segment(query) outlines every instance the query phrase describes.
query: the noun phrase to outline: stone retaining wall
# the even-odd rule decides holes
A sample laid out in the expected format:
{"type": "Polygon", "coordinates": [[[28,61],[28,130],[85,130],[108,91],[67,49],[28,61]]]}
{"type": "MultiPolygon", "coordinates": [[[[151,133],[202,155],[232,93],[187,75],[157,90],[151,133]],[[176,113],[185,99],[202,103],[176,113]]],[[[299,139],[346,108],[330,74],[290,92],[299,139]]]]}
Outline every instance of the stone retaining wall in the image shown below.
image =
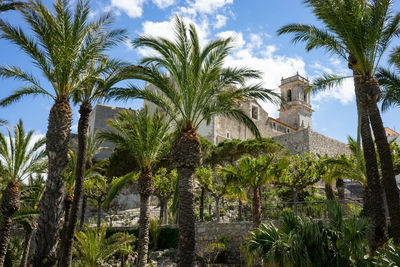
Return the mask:
{"type": "Polygon", "coordinates": [[[223,223],[209,222],[207,223],[196,223],[196,252],[200,253],[211,243],[217,242],[218,237],[222,236],[226,236],[229,241],[229,250],[230,252],[228,258],[229,263],[234,264],[238,264],[243,263],[243,259],[240,252],[240,247],[251,229],[253,225],[252,222],[235,222],[223,223]]]}

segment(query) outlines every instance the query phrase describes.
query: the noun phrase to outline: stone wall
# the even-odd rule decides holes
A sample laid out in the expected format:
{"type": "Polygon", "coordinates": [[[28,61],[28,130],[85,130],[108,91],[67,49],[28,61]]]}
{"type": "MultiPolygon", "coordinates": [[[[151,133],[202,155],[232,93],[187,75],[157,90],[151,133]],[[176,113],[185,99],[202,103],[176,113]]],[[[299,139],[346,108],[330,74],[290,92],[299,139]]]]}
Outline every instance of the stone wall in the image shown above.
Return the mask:
{"type": "Polygon", "coordinates": [[[341,142],[314,131],[310,131],[309,136],[309,149],[311,153],[317,153],[321,155],[336,156],[341,154],[345,154],[350,155],[350,151],[347,145],[347,144],[341,142]]]}
{"type": "Polygon", "coordinates": [[[309,142],[310,133],[309,135],[310,130],[306,129],[302,129],[304,130],[300,130],[283,135],[272,137],[273,140],[281,144],[282,145],[293,154],[310,153],[309,142]]]}
{"type": "Polygon", "coordinates": [[[218,237],[222,236],[226,236],[229,241],[229,252],[228,259],[229,263],[237,264],[243,262],[243,257],[241,257],[240,248],[244,240],[253,226],[252,222],[237,222],[223,223],[209,222],[207,223],[196,223],[196,253],[200,254],[211,243],[217,242],[218,237]]]}
{"type": "Polygon", "coordinates": [[[315,153],[321,155],[336,156],[341,154],[345,154],[349,155],[350,151],[347,145],[341,142],[316,132],[312,131],[310,128],[305,129],[283,135],[272,137],[272,139],[281,144],[288,150],[293,154],[310,153],[315,153]]]}

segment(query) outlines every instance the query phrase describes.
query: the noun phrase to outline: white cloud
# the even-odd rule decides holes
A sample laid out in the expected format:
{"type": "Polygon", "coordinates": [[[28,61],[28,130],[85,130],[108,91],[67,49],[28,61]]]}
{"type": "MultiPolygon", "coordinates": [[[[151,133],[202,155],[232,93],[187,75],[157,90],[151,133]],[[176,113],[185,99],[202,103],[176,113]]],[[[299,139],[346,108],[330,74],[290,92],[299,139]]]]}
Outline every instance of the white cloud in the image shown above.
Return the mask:
{"type": "Polygon", "coordinates": [[[216,11],[216,10],[225,6],[229,4],[233,4],[233,0],[195,0],[195,1],[191,3],[191,7],[195,10],[200,13],[212,13],[216,11]]]}
{"type": "Polygon", "coordinates": [[[351,103],[354,99],[355,98],[354,91],[354,84],[352,79],[347,79],[343,81],[342,85],[337,87],[320,92],[313,96],[312,97],[312,101],[315,102],[319,102],[328,101],[332,99],[336,99],[338,100],[344,105],[351,103]]]}
{"type": "Polygon", "coordinates": [[[217,34],[218,37],[223,38],[227,38],[231,37],[233,40],[233,42],[232,43],[235,49],[239,49],[243,47],[245,44],[246,43],[243,38],[243,35],[240,31],[239,33],[234,31],[225,31],[217,34]]]}
{"type": "MultiPolygon", "coordinates": [[[[340,100],[341,104],[345,105],[353,101],[355,97],[354,90],[354,86],[353,79],[349,78],[343,81],[341,85],[330,89],[329,88],[312,96],[312,102],[319,102],[328,101],[333,99],[340,100]]],[[[313,76],[311,80],[320,76],[324,73],[341,75],[342,76],[348,76],[350,72],[344,68],[343,64],[338,60],[334,58],[330,58],[328,62],[332,65],[329,67],[323,66],[317,62],[310,66],[315,70],[313,76]]]]}
{"type": "Polygon", "coordinates": [[[121,11],[126,12],[126,13],[129,17],[134,18],[141,17],[142,15],[143,9],[143,5],[145,1],[146,0],[111,0],[111,5],[106,9],[114,11],[116,11],[112,8],[116,8],[121,11]]]}
{"type": "Polygon", "coordinates": [[[163,9],[172,5],[175,3],[175,0],[152,0],[154,4],[156,4],[159,8],[163,9]]]}
{"type": "Polygon", "coordinates": [[[256,48],[260,48],[263,43],[262,38],[260,35],[252,33],[251,35],[250,33],[250,40],[252,45],[256,48]]]}
{"type": "MultiPolygon", "coordinates": [[[[168,21],[157,22],[149,21],[145,21],[142,25],[142,32],[139,34],[148,36],[163,37],[169,39],[173,39],[175,35],[174,28],[174,18],[172,18],[168,21]]],[[[208,20],[204,20],[200,23],[197,23],[193,20],[184,16],[184,20],[186,24],[194,24],[196,28],[199,39],[200,45],[205,45],[208,40],[207,37],[209,34],[208,20]]],[[[137,50],[140,55],[145,56],[151,56],[154,52],[146,48],[138,48],[137,50]]]]}
{"type": "Polygon", "coordinates": [[[228,18],[226,16],[219,14],[216,17],[216,23],[214,24],[214,28],[217,29],[221,28],[221,27],[225,26],[228,18]]]}
{"type": "MultiPolygon", "coordinates": [[[[137,18],[142,16],[143,12],[143,5],[149,0],[111,0],[110,5],[106,7],[107,12],[108,11],[112,11],[119,15],[121,11],[126,13],[129,17],[133,18],[137,18]]],[[[152,2],[160,8],[162,9],[170,6],[174,4],[176,0],[152,0],[152,2]]]]}

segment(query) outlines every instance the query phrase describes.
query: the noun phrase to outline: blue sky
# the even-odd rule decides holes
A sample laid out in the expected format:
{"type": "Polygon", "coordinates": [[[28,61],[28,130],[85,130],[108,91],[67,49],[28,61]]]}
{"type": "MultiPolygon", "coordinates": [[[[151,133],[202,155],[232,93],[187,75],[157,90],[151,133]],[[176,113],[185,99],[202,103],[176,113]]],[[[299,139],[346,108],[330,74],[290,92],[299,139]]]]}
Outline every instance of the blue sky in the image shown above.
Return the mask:
{"type": "MultiPolygon", "coordinates": [[[[343,74],[348,72],[346,64],[322,50],[318,50],[307,53],[302,44],[292,45],[289,36],[277,36],[276,30],[286,24],[295,22],[319,25],[310,11],[303,5],[301,0],[176,0],[92,0],[92,18],[96,17],[106,11],[111,11],[115,18],[115,27],[127,29],[132,40],[140,34],[164,36],[172,36],[172,23],[174,15],[180,15],[190,22],[196,24],[202,44],[216,37],[235,36],[235,48],[225,64],[233,66],[246,66],[261,70],[264,74],[263,81],[267,88],[278,88],[281,77],[291,76],[297,72],[311,79],[324,72],[343,74]]],[[[313,130],[345,142],[347,135],[355,136],[357,122],[352,80],[348,80],[339,88],[312,96],[312,104],[315,111],[313,115],[313,130]]],[[[46,133],[48,114],[52,104],[50,99],[28,97],[17,103],[0,109],[0,118],[7,119],[12,126],[21,117],[28,129],[35,129],[38,134],[46,133]]],[[[16,46],[5,40],[0,40],[0,65],[17,65],[40,76],[41,74],[24,54],[16,46]]],[[[150,51],[133,49],[127,42],[109,52],[112,56],[135,63],[150,51]]],[[[384,125],[400,131],[399,110],[393,109],[383,114],[384,125]]],[[[10,80],[0,80],[0,98],[5,97],[23,84],[10,80]]],[[[21,17],[14,11],[1,16],[13,24],[25,27],[21,17]]],[[[135,100],[124,103],[111,101],[110,105],[138,108],[142,105],[142,101],[135,100]]],[[[278,117],[277,108],[267,103],[262,104],[272,117],[278,117]]],[[[76,131],[78,116],[78,107],[73,107],[74,112],[73,131],[76,131]]],[[[400,2],[396,0],[393,8],[400,12],[400,2]]],[[[393,46],[400,45],[400,41],[394,40],[393,46]]],[[[50,7],[53,1],[44,1],[50,7]]],[[[386,57],[380,62],[386,66],[386,57]]]]}

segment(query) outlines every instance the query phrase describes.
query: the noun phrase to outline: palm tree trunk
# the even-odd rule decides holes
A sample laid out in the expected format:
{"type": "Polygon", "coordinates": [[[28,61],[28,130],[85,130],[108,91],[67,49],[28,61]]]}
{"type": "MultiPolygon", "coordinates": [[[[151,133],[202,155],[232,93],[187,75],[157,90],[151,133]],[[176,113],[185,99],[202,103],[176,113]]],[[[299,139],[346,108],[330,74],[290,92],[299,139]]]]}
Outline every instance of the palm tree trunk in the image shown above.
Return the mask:
{"type": "Polygon", "coordinates": [[[154,190],[154,183],[152,173],[149,171],[143,171],[139,178],[138,183],[138,189],[140,196],[140,206],[139,229],[138,252],[138,267],[143,267],[147,266],[147,259],[149,239],[149,231],[150,211],[149,206],[150,208],[150,197],[154,190]]]}
{"type": "Polygon", "coordinates": [[[168,199],[167,197],[164,201],[164,207],[163,212],[164,210],[163,220],[163,224],[168,225],[168,199]]]}
{"type": "Polygon", "coordinates": [[[220,198],[217,196],[216,195],[215,200],[216,208],[215,206],[216,221],[219,222],[220,222],[220,213],[219,202],[220,198]]]}
{"type": "MultiPolygon", "coordinates": [[[[370,122],[374,133],[375,140],[379,155],[379,159],[380,159],[383,184],[386,196],[389,212],[393,239],[396,244],[400,244],[400,203],[399,190],[397,185],[393,168],[393,163],[392,156],[387,138],[385,132],[381,116],[377,104],[377,97],[371,99],[368,104],[368,110],[370,122]]],[[[379,84],[375,79],[371,79],[370,82],[364,85],[375,88],[369,90],[379,92],[379,84]]]]}
{"type": "Polygon", "coordinates": [[[367,195],[368,197],[367,201],[368,213],[370,213],[371,232],[370,241],[369,241],[371,250],[374,251],[384,243],[387,241],[386,229],[386,221],[384,213],[384,208],[382,195],[382,191],[379,174],[374,142],[372,138],[370,125],[369,124],[368,112],[365,104],[366,98],[356,89],[361,87],[357,85],[359,79],[355,78],[356,90],[356,100],[361,120],[361,130],[362,144],[366,167],[366,172],[368,187],[369,191],[367,195]]]}
{"type": "Polygon", "coordinates": [[[40,211],[40,215],[38,219],[38,228],[35,237],[36,248],[33,263],[33,267],[40,267],[55,266],[56,260],[56,249],[59,238],[59,231],[61,227],[61,220],[63,216],[63,204],[65,188],[65,183],[61,176],[68,163],[68,147],[72,117],[72,113],[68,98],[57,99],[50,112],[49,118],[48,129],[46,137],[46,150],[48,158],[48,172],[45,191],[41,200],[40,211]]]}
{"type": "MultiPolygon", "coordinates": [[[[82,201],[81,213],[80,220],[80,224],[79,228],[82,229],[85,222],[85,218],[87,205],[87,197],[83,192],[82,201]]],[[[88,157],[86,159],[86,170],[90,169],[92,166],[92,158],[88,157]]]]}
{"type": "Polygon", "coordinates": [[[333,200],[335,199],[334,192],[332,188],[332,185],[328,183],[325,183],[325,192],[327,200],[333,200]]]}
{"type": "Polygon", "coordinates": [[[336,183],[336,187],[338,192],[338,199],[341,201],[345,200],[345,188],[344,181],[341,179],[337,179],[336,183]]]}
{"type": "Polygon", "coordinates": [[[3,192],[2,197],[0,209],[2,215],[2,219],[0,227],[0,267],[3,267],[9,241],[11,236],[11,232],[12,220],[14,213],[19,210],[20,204],[20,190],[18,182],[10,181],[7,186],[3,192]]]}
{"type": "Polygon", "coordinates": [[[200,140],[195,129],[190,126],[190,122],[187,122],[187,124],[181,131],[174,143],[171,152],[172,160],[177,163],[178,181],[178,190],[179,202],[178,209],[179,231],[179,267],[190,267],[194,266],[195,240],[195,227],[194,204],[194,185],[193,174],[196,167],[200,165],[201,161],[201,147],[200,140]]]}
{"type": "Polygon", "coordinates": [[[80,118],[78,124],[78,145],[76,167],[75,179],[74,196],[68,225],[63,234],[62,242],[61,259],[59,260],[60,266],[67,267],[71,266],[72,256],[72,250],[74,234],[78,217],[79,211],[79,207],[82,199],[84,178],[86,166],[86,161],[87,155],[89,116],[91,112],[92,108],[91,103],[83,102],[80,107],[79,114],[80,112],[80,118]]]}
{"type": "Polygon", "coordinates": [[[100,201],[98,201],[97,219],[97,229],[100,230],[101,226],[102,209],[102,202],[100,201]]]}
{"type": "Polygon", "coordinates": [[[64,200],[64,221],[62,229],[62,233],[61,238],[59,250],[57,254],[59,258],[58,262],[58,266],[60,267],[64,266],[61,262],[61,260],[63,256],[65,248],[65,232],[67,231],[70,221],[70,217],[72,204],[73,202],[73,198],[71,195],[67,194],[64,200]]]}
{"type": "Polygon", "coordinates": [[[164,203],[163,198],[160,197],[159,200],[160,211],[159,214],[159,222],[163,222],[164,210],[164,203]]]}
{"type": "Polygon", "coordinates": [[[257,228],[261,223],[261,200],[258,188],[253,188],[253,224],[254,228],[257,228]]]}
{"type": "Polygon", "coordinates": [[[201,190],[200,203],[199,213],[200,221],[203,221],[204,219],[204,200],[205,194],[205,190],[202,186],[201,190]]]}
{"type": "Polygon", "coordinates": [[[293,199],[294,209],[294,213],[297,217],[298,211],[298,191],[295,189],[294,188],[293,195],[293,199]]]}
{"type": "Polygon", "coordinates": [[[87,197],[84,193],[83,195],[82,202],[81,213],[80,220],[80,224],[79,228],[82,229],[83,227],[83,225],[85,221],[85,216],[87,204],[87,197]]]}
{"type": "Polygon", "coordinates": [[[238,216],[239,220],[242,220],[242,202],[240,198],[238,200],[238,216]]]}
{"type": "Polygon", "coordinates": [[[30,229],[25,229],[24,245],[24,249],[20,265],[20,267],[28,267],[28,260],[33,234],[36,228],[36,223],[34,219],[32,218],[30,221],[30,229]]]}

